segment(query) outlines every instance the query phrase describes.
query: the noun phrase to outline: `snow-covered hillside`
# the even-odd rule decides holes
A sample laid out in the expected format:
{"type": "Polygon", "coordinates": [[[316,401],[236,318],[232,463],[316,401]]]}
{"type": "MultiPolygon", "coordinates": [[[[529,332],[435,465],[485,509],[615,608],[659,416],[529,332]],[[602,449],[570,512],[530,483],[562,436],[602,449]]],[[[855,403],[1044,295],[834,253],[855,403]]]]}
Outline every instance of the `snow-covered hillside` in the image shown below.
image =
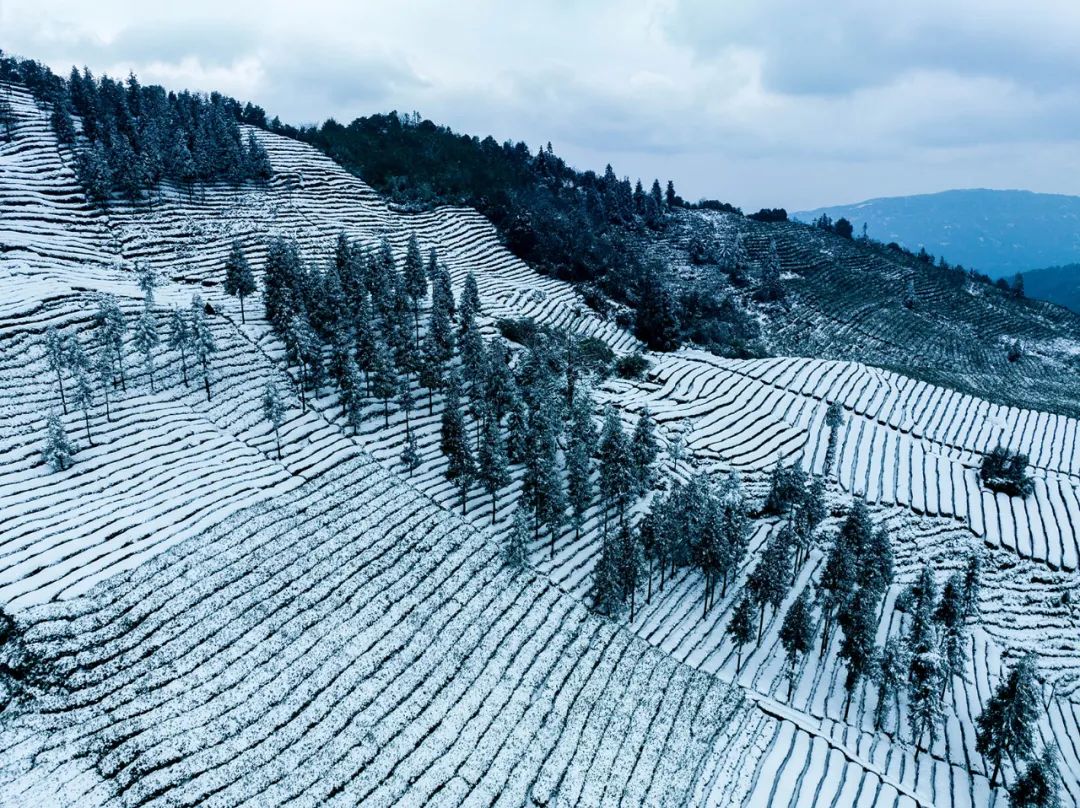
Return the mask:
{"type": "Polygon", "coordinates": [[[683,568],[629,621],[599,618],[584,608],[600,543],[600,515],[530,547],[531,569],[515,575],[499,554],[520,488],[520,468],[495,502],[474,487],[463,518],[439,448],[440,397],[411,415],[422,462],[411,474],[400,464],[405,418],[372,398],[358,434],[346,427],[337,393],[326,386],[305,413],[292,395],[281,431],[282,458],[259,402],[267,380],[291,390],[283,347],[250,298],[246,324],[221,286],[223,264],[234,239],[259,271],[270,235],[293,236],[312,263],[328,259],[339,232],[370,246],[386,237],[401,255],[411,234],[440,255],[458,289],[470,271],[477,279],[487,334],[499,317],[525,317],[599,338],[620,354],[640,348],[633,338],[586,307],[572,287],[534,273],[500,246],[491,225],[469,209],[400,214],[332,161],[298,142],[257,130],[275,171],[267,185],[162,188],[152,201],[97,211],[84,202],[65,150],[28,94],[9,89],[19,120],[12,142],[0,145],[0,503],[0,604],[17,619],[31,653],[59,685],[0,715],[0,804],[414,804],[988,805],[988,765],[975,749],[973,724],[1002,672],[1022,649],[1036,651],[1046,683],[1040,735],[1058,743],[1067,805],[1080,803],[1080,614],[1077,610],[1080,455],[1074,418],[1004,407],[861,364],[796,358],[736,361],[690,351],[655,356],[644,380],[607,379],[594,394],[630,422],[648,405],[666,447],[683,437],[689,457],[661,459],[663,486],[702,470],[737,470],[756,493],[778,459],[826,475],[833,528],[854,494],[864,495],[894,540],[899,576],[881,606],[878,642],[903,630],[895,600],[928,558],[945,578],[973,547],[987,547],[989,559],[965,670],[950,683],[942,733],[928,748],[916,749],[901,717],[874,731],[875,688],[864,689],[845,718],[843,670],[835,642],[801,660],[790,700],[779,630],[786,606],[819,578],[827,547],[818,545],[741,666],[726,630],[737,592],[779,521],[758,519],[739,581],[703,616],[701,577],[683,568]],[[213,308],[212,398],[183,384],[178,354],[160,349],[155,392],[132,347],[126,387],[104,408],[63,417],[69,434],[82,445],[73,467],[53,474],[40,462],[46,416],[59,402],[44,350],[46,327],[90,339],[96,292],[112,292],[132,320],[144,305],[134,270],[138,261],[169,280],[156,290],[155,315],[161,322],[197,290],[213,308]],[[980,456],[1002,441],[1030,456],[1036,491],[1025,500],[988,492],[978,484],[980,456]],[[845,412],[831,452],[825,412],[833,402],[845,412]]]}

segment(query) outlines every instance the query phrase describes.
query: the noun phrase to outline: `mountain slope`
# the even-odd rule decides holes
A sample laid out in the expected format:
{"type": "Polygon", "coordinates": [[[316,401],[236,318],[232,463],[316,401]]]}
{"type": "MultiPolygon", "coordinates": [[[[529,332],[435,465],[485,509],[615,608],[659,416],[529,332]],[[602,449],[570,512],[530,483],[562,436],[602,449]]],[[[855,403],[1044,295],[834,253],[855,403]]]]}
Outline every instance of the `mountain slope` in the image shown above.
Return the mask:
{"type": "Polygon", "coordinates": [[[1080,264],[1069,264],[1063,266],[1059,266],[1030,270],[1023,273],[1026,294],[1030,297],[1050,301],[1068,308],[1076,312],[1080,312],[1080,264]]]}
{"type": "MultiPolygon", "coordinates": [[[[646,356],[653,365],[645,378],[596,380],[597,403],[613,405],[629,425],[646,405],[656,414],[662,446],[683,435],[688,453],[658,461],[661,490],[697,474],[739,471],[756,498],[778,458],[826,476],[830,510],[840,516],[863,493],[894,541],[899,575],[881,605],[878,640],[905,631],[896,600],[929,558],[943,579],[976,547],[988,547],[981,622],[971,630],[963,671],[951,681],[940,736],[915,746],[902,712],[875,730],[876,688],[864,687],[847,715],[837,639],[800,661],[791,699],[779,630],[786,607],[801,589],[817,585],[838,517],[830,515],[781,607],[765,615],[762,638],[740,657],[726,631],[734,605],[779,519],[755,519],[750,551],[726,595],[705,611],[699,571],[681,565],[634,619],[602,620],[584,611],[604,530],[599,506],[591,506],[579,536],[570,526],[529,544],[530,570],[512,575],[498,551],[520,497],[521,467],[495,500],[473,485],[464,520],[439,447],[440,393],[409,416],[366,396],[359,432],[347,428],[338,389],[323,384],[305,411],[289,394],[280,462],[258,399],[268,379],[291,391],[295,369],[252,298],[246,325],[219,282],[230,242],[239,237],[259,273],[268,235],[291,234],[314,265],[324,263],[340,230],[369,245],[386,235],[400,260],[410,232],[438,250],[459,293],[470,270],[477,278],[486,336],[500,317],[523,316],[595,336],[620,353],[641,348],[631,336],[584,305],[572,287],[535,273],[502,248],[491,225],[468,209],[401,215],[336,164],[296,141],[260,132],[275,173],[269,183],[182,190],[165,184],[151,204],[118,204],[92,217],[41,112],[27,102],[14,143],[0,149],[3,222],[5,305],[0,323],[0,441],[10,462],[0,473],[6,519],[0,538],[1,601],[13,611],[49,682],[36,698],[0,716],[1,794],[11,803],[274,804],[289,799],[381,804],[600,804],[988,805],[988,768],[974,749],[972,724],[998,677],[1026,647],[1037,651],[1048,686],[1039,734],[1061,744],[1066,805],[1078,804],[1076,630],[1080,457],[1075,419],[999,404],[856,362],[798,358],[735,360],[691,350],[646,356]],[[170,280],[156,295],[158,317],[199,289],[213,308],[212,327],[222,349],[212,363],[213,400],[181,381],[176,352],[162,349],[154,393],[129,338],[129,392],[117,394],[112,422],[96,403],[89,424],[97,447],[83,446],[71,470],[50,475],[40,461],[43,415],[57,398],[41,347],[46,323],[89,337],[95,290],[113,290],[130,316],[141,306],[133,263],[149,262],[170,280]],[[1031,455],[1035,494],[1016,501],[979,487],[977,464],[999,439],[1031,455]],[[400,461],[406,426],[417,435],[422,464],[406,479],[400,461]],[[232,466],[245,491],[228,490],[215,465],[232,466]],[[844,411],[834,442],[824,419],[832,402],[844,411]],[[24,206],[21,177],[48,176],[24,206]],[[85,245],[82,255],[57,248],[65,238],[85,245]]],[[[819,344],[839,351],[852,337],[823,324],[819,344]]],[[[80,413],[64,419],[72,436],[83,439],[80,413]]],[[[751,251],[781,229],[748,234],[751,251]]],[[[824,288],[827,265],[805,274],[824,288]]]]}
{"type": "Polygon", "coordinates": [[[795,213],[794,217],[804,222],[812,222],[824,214],[834,219],[845,217],[854,225],[856,233],[861,233],[864,222],[870,237],[886,243],[895,241],[916,252],[922,246],[930,253],[995,277],[1007,277],[1034,268],[1076,261],[1080,256],[1080,197],[1009,190],[967,189],[919,195],[873,199],[858,203],[826,207],[795,213]]]}

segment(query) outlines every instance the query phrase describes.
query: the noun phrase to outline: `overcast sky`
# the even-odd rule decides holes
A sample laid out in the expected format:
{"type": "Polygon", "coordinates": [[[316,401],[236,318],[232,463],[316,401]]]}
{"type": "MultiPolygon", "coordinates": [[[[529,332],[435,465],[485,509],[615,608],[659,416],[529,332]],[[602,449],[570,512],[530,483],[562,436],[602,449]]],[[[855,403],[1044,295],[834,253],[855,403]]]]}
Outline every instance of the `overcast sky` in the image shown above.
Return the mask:
{"type": "Polygon", "coordinates": [[[600,169],[610,161],[621,176],[672,178],[684,197],[714,197],[750,208],[781,205],[793,210],[875,197],[966,187],[1020,188],[1065,193],[1080,193],[1080,0],[829,0],[617,0],[532,2],[448,0],[247,2],[192,0],[172,4],[107,0],[0,0],[0,47],[66,72],[73,63],[121,77],[133,69],[143,81],[177,89],[218,90],[258,104],[294,124],[394,110],[413,111],[467,133],[524,140],[533,148],[550,140],[558,152],[579,167],[600,169]]]}

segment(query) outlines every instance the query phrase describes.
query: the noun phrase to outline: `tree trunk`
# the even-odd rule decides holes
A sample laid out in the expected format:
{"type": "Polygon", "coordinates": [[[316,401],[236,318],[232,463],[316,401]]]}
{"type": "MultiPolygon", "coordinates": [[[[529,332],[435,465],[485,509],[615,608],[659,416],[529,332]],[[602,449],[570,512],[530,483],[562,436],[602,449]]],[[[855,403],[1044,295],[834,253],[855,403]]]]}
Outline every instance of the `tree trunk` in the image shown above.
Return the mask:
{"type": "Polygon", "coordinates": [[[68,409],[66,403],[66,398],[62,378],[62,374],[59,366],[57,369],[57,375],[62,404],[63,411],[66,416],[68,413],[68,409]]]}
{"type": "Polygon", "coordinates": [[[789,676],[789,687],[787,700],[790,705],[792,700],[794,679],[796,674],[796,660],[793,655],[791,658],[791,666],[789,676]]]}
{"type": "Polygon", "coordinates": [[[388,399],[384,399],[384,428],[388,428],[388,399]]]}
{"type": "Polygon", "coordinates": [[[647,605],[651,604],[652,587],[653,571],[653,559],[650,555],[649,564],[648,582],[647,597],[647,605]]]}
{"type": "Polygon", "coordinates": [[[989,786],[992,791],[996,786],[997,777],[1000,772],[1002,759],[1001,755],[998,755],[995,762],[995,767],[991,776],[989,786]]]}
{"type": "Polygon", "coordinates": [[[89,423],[88,410],[84,407],[84,419],[85,429],[87,437],[88,442],[90,446],[95,446],[91,436],[89,423]]]}
{"type": "Polygon", "coordinates": [[[757,635],[757,643],[760,644],[762,635],[764,617],[766,605],[765,602],[761,604],[759,619],[759,627],[757,635]]]}
{"type": "Polygon", "coordinates": [[[116,350],[122,389],[126,392],[126,377],[124,372],[122,350],[119,346],[116,350]]]}
{"type": "Polygon", "coordinates": [[[239,297],[241,308],[242,319],[242,323],[246,323],[246,320],[244,304],[244,296],[242,293],[239,297]]]}
{"type": "Polygon", "coordinates": [[[275,433],[277,449],[277,459],[280,461],[282,458],[280,437],[279,430],[276,426],[275,429],[275,433]]]}
{"type": "Polygon", "coordinates": [[[736,672],[737,676],[741,671],[742,651],[742,646],[741,643],[738,647],[737,658],[737,663],[736,672]]]}
{"type": "Polygon", "coordinates": [[[211,399],[211,390],[209,380],[208,369],[206,360],[202,359],[202,369],[204,377],[204,383],[208,403],[211,399]]]}
{"type": "Polygon", "coordinates": [[[186,351],[181,347],[182,369],[183,380],[185,387],[189,387],[189,382],[187,369],[186,364],[186,351]]]}

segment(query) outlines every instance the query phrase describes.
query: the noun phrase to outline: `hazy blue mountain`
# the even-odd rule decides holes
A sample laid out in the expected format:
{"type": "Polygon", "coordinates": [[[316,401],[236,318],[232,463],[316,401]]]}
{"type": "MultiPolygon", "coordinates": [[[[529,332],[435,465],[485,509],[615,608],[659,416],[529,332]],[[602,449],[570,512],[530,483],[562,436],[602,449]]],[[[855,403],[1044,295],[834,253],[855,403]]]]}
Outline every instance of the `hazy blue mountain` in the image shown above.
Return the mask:
{"type": "Polygon", "coordinates": [[[923,246],[935,256],[943,255],[951,262],[973,267],[994,277],[1005,276],[1035,268],[1080,262],[1080,196],[1034,193],[1030,191],[971,189],[902,197],[878,198],[855,204],[828,207],[792,214],[798,220],[811,221],[826,212],[831,218],[846,217],[853,223],[857,235],[865,221],[869,236],[885,242],[895,241],[914,251],[923,246]]]}
{"type": "Polygon", "coordinates": [[[1080,263],[1033,270],[1024,273],[1025,293],[1030,297],[1054,302],[1080,313],[1080,263]]]}

